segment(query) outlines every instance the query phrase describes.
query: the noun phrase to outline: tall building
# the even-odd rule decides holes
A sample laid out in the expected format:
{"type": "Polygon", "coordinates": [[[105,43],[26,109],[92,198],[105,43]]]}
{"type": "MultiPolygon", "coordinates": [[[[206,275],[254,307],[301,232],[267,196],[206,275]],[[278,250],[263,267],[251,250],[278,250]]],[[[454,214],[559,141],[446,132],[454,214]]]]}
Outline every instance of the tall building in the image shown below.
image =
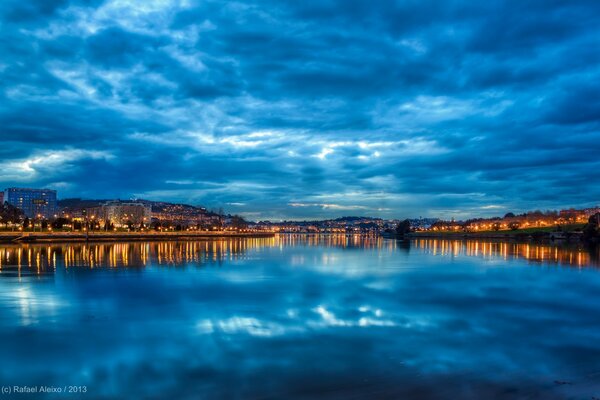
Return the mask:
{"type": "Polygon", "coordinates": [[[36,218],[38,215],[45,218],[51,218],[57,213],[57,194],[55,190],[45,189],[15,188],[8,188],[6,191],[6,201],[10,204],[22,210],[27,218],[36,218]]]}
{"type": "Polygon", "coordinates": [[[3,205],[4,203],[4,192],[2,191],[0,191],[0,205],[3,205]]]}

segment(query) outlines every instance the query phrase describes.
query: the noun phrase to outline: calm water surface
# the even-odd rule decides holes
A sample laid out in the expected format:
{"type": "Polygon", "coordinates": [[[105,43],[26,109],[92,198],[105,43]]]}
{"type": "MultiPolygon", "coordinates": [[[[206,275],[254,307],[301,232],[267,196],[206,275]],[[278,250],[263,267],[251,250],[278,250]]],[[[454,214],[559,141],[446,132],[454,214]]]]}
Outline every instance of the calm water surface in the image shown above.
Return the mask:
{"type": "Polygon", "coordinates": [[[23,385],[86,386],[87,393],[54,395],[12,395],[12,398],[63,398],[108,399],[112,398],[185,399],[389,398],[394,399],[600,399],[600,253],[591,251],[530,244],[421,240],[405,243],[382,239],[336,236],[283,236],[270,239],[237,239],[218,241],[0,246],[0,383],[4,386],[23,385]]]}

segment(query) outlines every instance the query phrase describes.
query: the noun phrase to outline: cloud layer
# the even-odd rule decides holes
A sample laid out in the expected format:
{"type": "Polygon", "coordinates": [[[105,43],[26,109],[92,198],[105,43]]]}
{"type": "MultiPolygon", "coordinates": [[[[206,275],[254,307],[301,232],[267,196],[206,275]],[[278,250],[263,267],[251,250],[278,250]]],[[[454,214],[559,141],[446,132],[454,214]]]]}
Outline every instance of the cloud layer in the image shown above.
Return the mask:
{"type": "Polygon", "coordinates": [[[358,214],[392,217],[428,215],[447,217],[596,204],[599,198],[600,142],[600,39],[597,33],[600,6],[596,1],[552,2],[544,1],[432,2],[327,1],[291,4],[272,1],[237,2],[149,0],[141,3],[127,0],[99,1],[8,0],[0,6],[0,185],[48,186],[59,190],[59,197],[138,197],[190,202],[242,213],[253,219],[318,217],[358,214]]]}

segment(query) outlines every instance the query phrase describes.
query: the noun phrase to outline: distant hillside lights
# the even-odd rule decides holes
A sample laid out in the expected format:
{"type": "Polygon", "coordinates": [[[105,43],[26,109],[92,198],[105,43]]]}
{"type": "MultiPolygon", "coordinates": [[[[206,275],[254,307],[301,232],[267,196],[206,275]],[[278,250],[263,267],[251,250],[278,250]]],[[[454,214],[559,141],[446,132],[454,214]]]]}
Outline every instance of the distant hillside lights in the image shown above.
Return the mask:
{"type": "Polygon", "coordinates": [[[138,229],[143,229],[149,226],[152,215],[151,207],[146,204],[135,202],[110,201],[98,207],[90,208],[86,210],[88,221],[91,219],[94,220],[99,229],[108,230],[117,228],[138,229]]]}
{"type": "Polygon", "coordinates": [[[205,208],[179,204],[141,200],[123,201],[119,200],[105,201],[73,199],[62,200],[68,204],[59,211],[56,191],[48,189],[10,188],[0,194],[0,228],[11,231],[34,232],[76,232],[99,231],[137,232],[150,231],[160,232],[177,231],[246,231],[249,225],[239,216],[225,215],[221,212],[208,212],[205,208]]]}
{"type": "Polygon", "coordinates": [[[577,226],[585,224],[591,216],[600,212],[600,207],[578,210],[572,209],[557,211],[535,211],[517,215],[512,213],[508,213],[503,217],[470,219],[465,221],[439,221],[433,224],[429,228],[423,230],[438,231],[452,231],[471,232],[516,230],[534,228],[546,228],[564,225],[572,225],[577,226]]]}
{"type": "MultiPolygon", "coordinates": [[[[0,193],[0,228],[12,231],[41,232],[111,231],[127,232],[216,231],[349,234],[356,235],[377,235],[395,230],[400,221],[377,218],[352,216],[326,220],[273,222],[269,221],[249,222],[240,216],[224,214],[222,210],[210,211],[203,207],[146,200],[93,200],[67,199],[57,202],[57,191],[49,189],[13,188],[0,193]],[[57,209],[60,203],[62,210],[57,209]]],[[[444,221],[436,219],[422,218],[409,220],[411,230],[417,232],[430,231],[471,232],[502,231],[530,229],[560,231],[565,230],[580,231],[592,216],[600,213],[600,207],[579,210],[569,209],[558,211],[535,211],[517,215],[508,212],[504,217],[470,219],[463,221],[444,221]]]]}
{"type": "Polygon", "coordinates": [[[186,205],[144,200],[118,200],[106,201],[69,199],[65,201],[68,205],[63,208],[61,215],[66,219],[71,220],[75,230],[80,230],[79,226],[86,226],[89,230],[138,232],[149,231],[158,232],[181,231],[206,231],[210,230],[217,231],[225,229],[227,219],[224,215],[208,212],[205,208],[186,205]]]}

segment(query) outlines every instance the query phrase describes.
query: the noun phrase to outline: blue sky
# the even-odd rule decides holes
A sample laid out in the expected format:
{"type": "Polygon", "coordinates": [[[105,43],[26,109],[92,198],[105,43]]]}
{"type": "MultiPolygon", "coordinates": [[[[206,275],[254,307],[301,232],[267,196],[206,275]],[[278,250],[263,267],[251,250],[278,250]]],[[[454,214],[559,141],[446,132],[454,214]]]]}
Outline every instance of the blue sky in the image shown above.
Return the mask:
{"type": "Polygon", "coordinates": [[[59,197],[110,198],[140,197],[218,207],[253,218],[319,218],[346,215],[455,217],[497,215],[510,211],[588,206],[600,203],[600,38],[598,27],[600,4],[596,1],[327,1],[297,2],[263,1],[238,2],[202,1],[107,1],[3,0],[0,9],[0,186],[50,187],[59,190],[59,197]]]}

